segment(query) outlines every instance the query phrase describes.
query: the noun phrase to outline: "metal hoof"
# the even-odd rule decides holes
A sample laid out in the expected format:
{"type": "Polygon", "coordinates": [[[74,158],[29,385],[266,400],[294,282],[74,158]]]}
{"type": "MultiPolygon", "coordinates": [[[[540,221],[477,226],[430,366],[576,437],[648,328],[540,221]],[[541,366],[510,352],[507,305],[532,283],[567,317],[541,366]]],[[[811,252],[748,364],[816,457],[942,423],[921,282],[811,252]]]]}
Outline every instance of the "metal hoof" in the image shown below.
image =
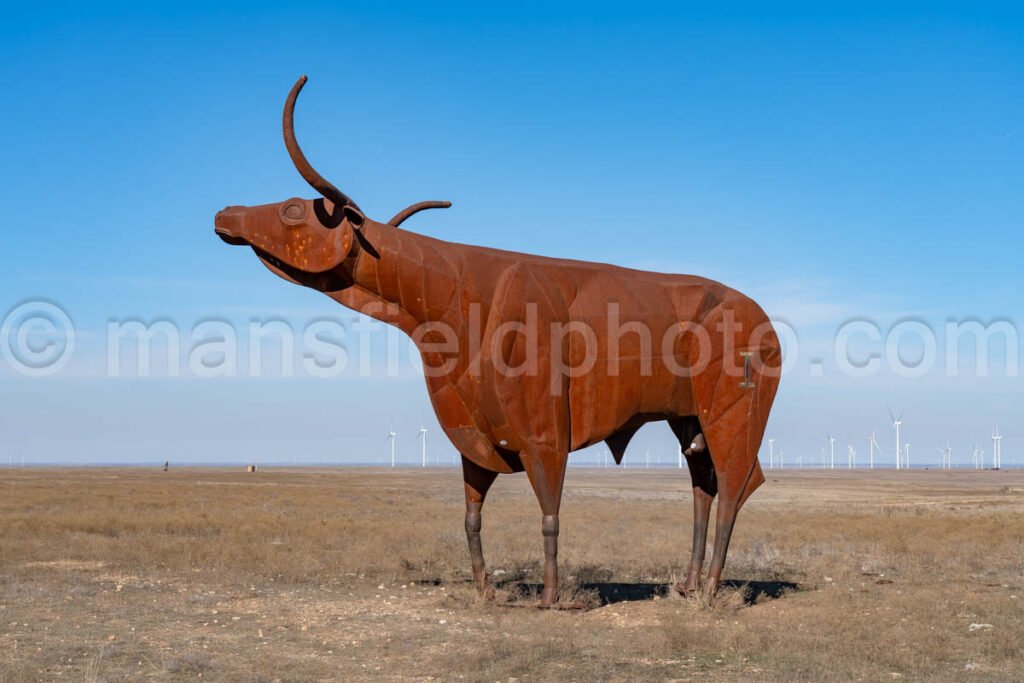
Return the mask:
{"type": "Polygon", "coordinates": [[[696,581],[692,583],[688,581],[686,583],[680,582],[675,583],[673,587],[676,592],[683,596],[691,596],[697,594],[699,591],[699,585],[696,581]]]}
{"type": "Polygon", "coordinates": [[[478,594],[480,598],[486,601],[494,601],[496,593],[494,586],[493,586],[488,582],[483,585],[478,585],[478,594]]]}

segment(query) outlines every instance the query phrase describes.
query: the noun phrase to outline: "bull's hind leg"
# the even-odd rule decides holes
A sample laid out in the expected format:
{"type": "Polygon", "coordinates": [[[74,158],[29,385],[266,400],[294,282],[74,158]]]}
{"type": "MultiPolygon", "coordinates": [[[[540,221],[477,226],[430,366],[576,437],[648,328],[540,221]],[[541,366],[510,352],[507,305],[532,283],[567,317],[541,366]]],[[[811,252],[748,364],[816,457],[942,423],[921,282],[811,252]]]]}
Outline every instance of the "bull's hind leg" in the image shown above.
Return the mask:
{"type": "Polygon", "coordinates": [[[714,549],[705,584],[705,592],[708,598],[714,597],[719,585],[737,513],[747,498],[764,480],[757,457],[777,383],[770,378],[762,378],[763,382],[747,387],[739,386],[734,377],[724,377],[715,395],[715,404],[708,410],[708,423],[702,425],[716,474],[718,495],[714,549]]]}
{"type": "Polygon", "coordinates": [[[693,453],[691,446],[696,435],[700,433],[700,426],[696,418],[687,417],[669,420],[669,425],[678,440],[686,456],[693,489],[694,512],[693,517],[693,536],[691,558],[686,580],[675,585],[675,590],[685,594],[696,592],[699,588],[706,549],[707,533],[713,499],[717,493],[717,480],[708,448],[693,453]]]}
{"type": "Polygon", "coordinates": [[[553,606],[557,600],[558,584],[558,569],[557,562],[560,503],[568,454],[550,450],[543,450],[521,455],[529,479],[542,510],[542,531],[544,539],[545,562],[544,567],[544,586],[541,599],[541,606],[547,608],[553,606]]]}
{"type": "Polygon", "coordinates": [[[474,579],[480,592],[485,595],[488,590],[488,583],[482,549],[481,536],[482,521],[481,510],[487,492],[497,476],[496,472],[484,469],[463,456],[462,460],[466,501],[465,525],[474,579]]]}

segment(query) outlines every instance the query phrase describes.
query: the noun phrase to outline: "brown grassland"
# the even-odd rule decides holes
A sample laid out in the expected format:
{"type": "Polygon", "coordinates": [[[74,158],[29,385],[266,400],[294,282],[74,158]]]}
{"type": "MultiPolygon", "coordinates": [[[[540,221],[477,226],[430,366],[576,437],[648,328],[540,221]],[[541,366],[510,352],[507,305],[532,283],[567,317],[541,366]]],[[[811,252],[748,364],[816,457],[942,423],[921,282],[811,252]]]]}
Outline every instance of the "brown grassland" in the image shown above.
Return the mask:
{"type": "Polygon", "coordinates": [[[665,593],[665,585],[684,572],[690,549],[691,506],[687,474],[676,470],[570,470],[561,512],[562,603],[587,609],[535,610],[542,547],[539,509],[523,475],[499,477],[484,508],[484,550],[498,589],[494,601],[480,601],[471,586],[464,534],[461,475],[455,470],[224,470],[0,469],[0,681],[53,680],[482,680],[1024,680],[1024,473],[963,471],[773,471],[739,516],[721,597],[711,606],[665,593]]]}

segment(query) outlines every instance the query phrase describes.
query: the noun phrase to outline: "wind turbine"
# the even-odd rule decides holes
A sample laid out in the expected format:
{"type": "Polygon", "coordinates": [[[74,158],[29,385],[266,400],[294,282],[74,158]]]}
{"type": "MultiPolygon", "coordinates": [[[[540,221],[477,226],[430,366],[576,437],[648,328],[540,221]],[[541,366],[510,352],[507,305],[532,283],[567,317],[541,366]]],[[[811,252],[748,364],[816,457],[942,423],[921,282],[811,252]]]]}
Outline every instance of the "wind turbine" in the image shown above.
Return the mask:
{"type": "Polygon", "coordinates": [[[945,448],[939,448],[938,450],[942,456],[941,467],[943,469],[951,469],[951,449],[947,441],[947,444],[945,448]]]}
{"type": "Polygon", "coordinates": [[[999,433],[998,425],[994,429],[992,438],[993,444],[993,469],[1001,469],[1001,441],[1002,437],[999,433]]]}
{"type": "Polygon", "coordinates": [[[396,438],[397,434],[392,427],[388,433],[385,440],[391,442],[391,466],[393,469],[396,465],[396,459],[395,446],[396,438]]]}
{"type": "Polygon", "coordinates": [[[890,408],[890,416],[892,419],[892,423],[896,433],[896,470],[901,469],[901,453],[900,432],[900,428],[902,424],[902,412],[899,417],[894,416],[890,408]]]}
{"type": "Polygon", "coordinates": [[[769,467],[770,469],[774,468],[774,451],[773,447],[775,438],[768,438],[769,450],[769,467]]]}
{"type": "Polygon", "coordinates": [[[683,464],[683,449],[681,444],[678,444],[678,451],[677,455],[678,459],[678,468],[682,470],[683,464]]]}
{"type": "Polygon", "coordinates": [[[1003,436],[1000,433],[997,440],[998,448],[998,461],[1000,469],[1002,464],[1001,457],[1001,444],[1003,436]]]}
{"type": "Polygon", "coordinates": [[[848,443],[848,468],[852,469],[856,467],[856,454],[854,449],[852,445],[848,443]]]}
{"type": "Polygon", "coordinates": [[[996,454],[997,468],[1001,469],[1001,447],[1002,435],[1000,434],[997,425],[996,430],[997,435],[996,438],[996,446],[997,444],[996,454]]]}
{"type": "Polygon", "coordinates": [[[417,438],[422,439],[422,467],[426,468],[427,464],[426,441],[426,435],[428,430],[422,426],[418,433],[417,438]]]}
{"type": "Polygon", "coordinates": [[[835,438],[830,435],[827,435],[827,439],[829,440],[830,444],[830,469],[834,469],[835,459],[835,451],[834,446],[835,442],[835,438]]]}
{"type": "Polygon", "coordinates": [[[910,444],[906,442],[905,446],[905,456],[904,469],[910,469],[910,444]]]}
{"type": "Polygon", "coordinates": [[[869,442],[870,448],[870,452],[869,467],[873,470],[875,448],[881,449],[877,442],[876,437],[876,433],[874,429],[869,442]]]}

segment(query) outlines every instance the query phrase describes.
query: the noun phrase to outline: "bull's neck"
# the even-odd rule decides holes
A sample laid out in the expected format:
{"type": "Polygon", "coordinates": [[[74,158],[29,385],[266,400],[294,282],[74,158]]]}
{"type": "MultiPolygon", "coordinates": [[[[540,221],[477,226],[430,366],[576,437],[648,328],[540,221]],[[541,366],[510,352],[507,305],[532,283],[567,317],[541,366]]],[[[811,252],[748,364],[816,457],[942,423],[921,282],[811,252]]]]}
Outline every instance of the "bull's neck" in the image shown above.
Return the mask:
{"type": "Polygon", "coordinates": [[[342,304],[378,319],[396,325],[410,333],[415,326],[438,321],[447,310],[459,279],[458,267],[449,257],[444,242],[395,227],[368,221],[363,230],[364,237],[378,254],[371,254],[368,249],[362,248],[350,266],[354,284],[336,297],[342,304]]]}

